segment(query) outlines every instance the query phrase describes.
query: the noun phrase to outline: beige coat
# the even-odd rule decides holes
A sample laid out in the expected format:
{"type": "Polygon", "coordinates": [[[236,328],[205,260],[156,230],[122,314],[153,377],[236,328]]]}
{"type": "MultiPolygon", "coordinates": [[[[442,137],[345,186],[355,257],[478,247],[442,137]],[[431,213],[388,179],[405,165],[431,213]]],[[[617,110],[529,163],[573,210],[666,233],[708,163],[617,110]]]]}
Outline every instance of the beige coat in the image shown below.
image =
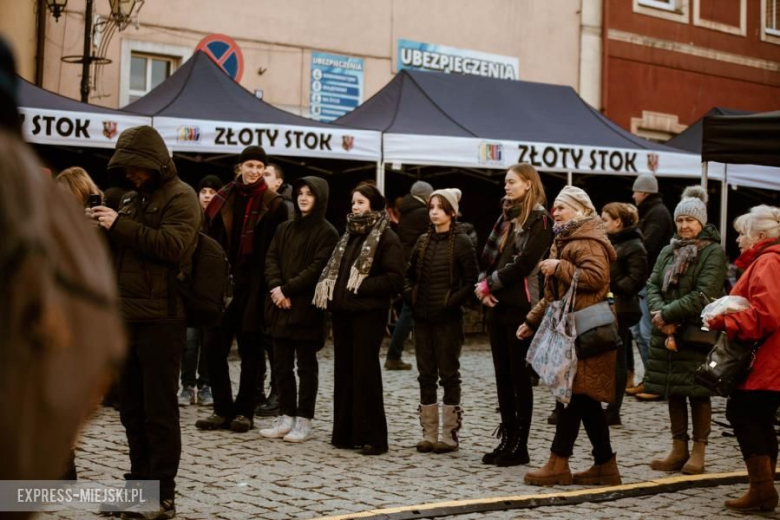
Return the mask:
{"type": "MultiPolygon", "coordinates": [[[[610,279],[610,263],[616,259],[616,254],[605,232],[602,221],[597,217],[590,217],[580,221],[557,235],[551,248],[550,258],[561,260],[554,274],[545,278],[544,298],[538,302],[526,317],[526,325],[535,330],[539,327],[548,304],[563,297],[570,285],[576,269],[580,270],[574,310],[579,310],[604,301],[609,291],[610,279]]],[[[585,394],[601,402],[613,402],[615,397],[616,350],[578,361],[573,390],[574,394],[585,394]]]]}

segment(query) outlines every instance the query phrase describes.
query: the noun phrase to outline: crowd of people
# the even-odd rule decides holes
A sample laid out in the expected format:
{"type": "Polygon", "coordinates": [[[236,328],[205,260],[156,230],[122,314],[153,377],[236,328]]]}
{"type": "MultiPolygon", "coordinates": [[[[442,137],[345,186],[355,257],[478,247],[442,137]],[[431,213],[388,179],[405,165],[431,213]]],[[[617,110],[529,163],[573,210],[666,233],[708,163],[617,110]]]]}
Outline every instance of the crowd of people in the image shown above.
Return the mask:
{"type": "MultiPolygon", "coordinates": [[[[706,303],[723,295],[728,262],[717,230],[707,219],[706,193],[700,186],[687,188],[672,215],[660,201],[656,179],[651,174],[637,177],[633,203],[613,202],[598,211],[585,191],[570,185],[561,190],[547,209],[546,194],[537,170],[529,164],[516,164],[506,171],[501,211],[479,256],[469,230],[458,221],[462,192],[456,188],[434,189],[424,181],[415,182],[395,225],[381,191],[366,181],[353,188],[346,229],[341,236],[327,218],[329,183],[318,177],[302,177],[287,187],[261,147],[249,146],[237,158],[237,176],[225,185],[214,175],[201,179],[198,193],[182,181],[160,135],[152,127],[137,127],[122,132],[108,167],[133,185],[110,202],[82,167],[67,168],[54,178],[100,232],[115,264],[120,307],[128,335],[128,352],[118,376],[119,407],[130,450],[129,480],[160,480],[160,510],[137,515],[158,518],[175,516],[175,483],[181,451],[179,405],[213,406],[213,413],[197,421],[197,429],[249,432],[261,408],[277,416],[272,426],[260,430],[261,437],[300,443],[312,438],[319,378],[317,354],[332,331],[334,354],[334,411],[330,444],[372,457],[389,451],[379,350],[385,336],[393,298],[403,298],[385,369],[411,369],[401,358],[404,342],[412,331],[419,387],[420,453],[458,451],[464,415],[459,358],[464,341],[464,306],[471,301],[481,303],[492,354],[500,416],[497,446],[481,460],[500,467],[529,464],[528,439],[533,433],[533,387],[536,374],[527,359],[530,345],[554,303],[573,292],[572,313],[610,301],[619,338],[609,350],[577,360],[569,402],[555,407],[555,433],[547,463],[524,474],[529,485],[617,485],[622,478],[608,427],[621,424],[623,393],[647,400],[667,400],[672,450],[649,464],[654,470],[698,475],[704,471],[711,416],[710,391],[693,377],[707,354],[694,339],[706,303]],[[188,328],[176,275],[190,271],[200,232],[219,243],[228,259],[233,282],[232,297],[217,326],[188,328]],[[582,424],[592,445],[593,466],[573,474],[568,465],[582,424]],[[238,394],[233,395],[227,358],[235,340],[241,358],[238,394]],[[634,385],[633,341],[638,347],[645,370],[644,380],[634,385]],[[270,391],[265,390],[265,353],[271,364],[270,391]]],[[[780,262],[780,209],[759,205],[735,221],[741,254],[735,263],[745,272],[731,292],[751,301],[749,310],[719,317],[708,325],[736,340],[759,342],[754,369],[730,398],[727,411],[751,477],[748,494],[725,505],[739,511],[774,510],[778,499],[773,483],[778,449],[773,424],[780,401],[779,287],[772,272],[780,262]]],[[[117,512],[122,504],[104,504],[104,513],[117,512]]]]}

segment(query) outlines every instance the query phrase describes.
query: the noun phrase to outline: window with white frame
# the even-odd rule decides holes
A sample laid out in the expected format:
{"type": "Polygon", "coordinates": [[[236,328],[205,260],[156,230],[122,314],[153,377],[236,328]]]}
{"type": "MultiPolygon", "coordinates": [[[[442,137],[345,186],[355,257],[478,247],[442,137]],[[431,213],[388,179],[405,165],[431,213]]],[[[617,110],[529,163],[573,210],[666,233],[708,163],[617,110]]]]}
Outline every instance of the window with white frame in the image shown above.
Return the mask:
{"type": "Polygon", "coordinates": [[[168,78],[175,70],[178,64],[178,58],[167,56],[151,55],[133,52],[131,55],[130,65],[129,88],[128,90],[129,96],[128,102],[133,102],[146,94],[168,78]]]}
{"type": "Polygon", "coordinates": [[[768,34],[775,36],[780,36],[780,0],[766,0],[765,9],[766,18],[765,31],[768,34]]]}
{"type": "Polygon", "coordinates": [[[673,12],[677,11],[677,0],[638,0],[639,5],[673,12]]]}

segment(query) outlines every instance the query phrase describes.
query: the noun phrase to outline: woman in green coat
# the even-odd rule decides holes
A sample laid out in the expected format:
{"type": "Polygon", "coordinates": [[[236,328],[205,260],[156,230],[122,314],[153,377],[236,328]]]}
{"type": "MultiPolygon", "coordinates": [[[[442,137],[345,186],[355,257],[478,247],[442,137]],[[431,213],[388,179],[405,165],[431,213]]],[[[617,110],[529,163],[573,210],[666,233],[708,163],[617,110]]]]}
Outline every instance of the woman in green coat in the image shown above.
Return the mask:
{"type": "Polygon", "coordinates": [[[686,474],[698,474],[704,472],[704,455],[711,424],[710,391],[694,382],[693,372],[705,361],[707,350],[696,348],[682,340],[682,333],[686,326],[699,328],[701,324],[700,315],[707,298],[717,298],[723,294],[727,265],[726,256],[720,244],[720,235],[712,224],[707,225],[706,191],[698,186],[686,188],[674,214],[677,231],[670,244],[661,251],[647,285],[649,309],[653,318],[653,329],[645,380],[645,392],[662,395],[668,400],[673,446],[666,458],[653,460],[650,465],[652,469],[662,471],[681,471],[686,474]],[[688,451],[688,401],[691,409],[693,442],[692,453],[688,451]]]}

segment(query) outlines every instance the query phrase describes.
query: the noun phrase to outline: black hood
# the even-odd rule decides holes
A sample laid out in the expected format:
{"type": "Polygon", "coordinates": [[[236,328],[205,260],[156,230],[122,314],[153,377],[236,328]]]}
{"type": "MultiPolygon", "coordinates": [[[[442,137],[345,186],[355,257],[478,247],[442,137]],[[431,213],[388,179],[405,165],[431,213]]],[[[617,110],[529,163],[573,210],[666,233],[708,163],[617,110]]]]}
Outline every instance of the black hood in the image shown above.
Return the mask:
{"type": "Polygon", "coordinates": [[[155,129],[149,126],[140,126],[127,129],[121,133],[118,139],[114,153],[109,162],[108,169],[124,171],[128,167],[144,168],[156,172],[157,178],[150,181],[151,185],[163,184],[177,176],[176,168],[163,139],[155,129]]]}
{"type": "Polygon", "coordinates": [[[296,180],[292,186],[291,191],[291,196],[295,212],[294,219],[299,221],[302,217],[298,203],[296,194],[300,187],[304,185],[308,186],[314,194],[316,198],[315,205],[313,210],[309,217],[318,220],[324,219],[326,214],[329,196],[329,186],[326,180],[315,176],[310,176],[296,180]]]}
{"type": "Polygon", "coordinates": [[[293,190],[293,186],[287,183],[283,183],[277,192],[280,195],[286,200],[292,201],[293,190]]]}

